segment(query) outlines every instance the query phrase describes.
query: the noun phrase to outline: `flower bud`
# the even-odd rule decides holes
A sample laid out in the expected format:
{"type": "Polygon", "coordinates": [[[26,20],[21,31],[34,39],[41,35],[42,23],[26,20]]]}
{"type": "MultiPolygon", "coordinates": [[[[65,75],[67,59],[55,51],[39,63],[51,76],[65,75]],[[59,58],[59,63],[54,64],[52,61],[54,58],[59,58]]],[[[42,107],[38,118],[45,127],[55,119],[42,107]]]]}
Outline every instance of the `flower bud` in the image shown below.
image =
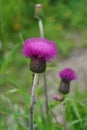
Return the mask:
{"type": "Polygon", "coordinates": [[[36,4],[35,7],[35,12],[34,16],[37,20],[38,19],[41,17],[42,17],[43,13],[42,8],[43,7],[42,4],[36,4]]]}
{"type": "Polygon", "coordinates": [[[64,99],[65,98],[61,95],[55,94],[53,98],[54,100],[59,101],[63,101],[64,99]]]}
{"type": "Polygon", "coordinates": [[[34,73],[43,73],[46,69],[46,61],[44,60],[31,59],[30,66],[30,70],[34,73]]]}
{"type": "Polygon", "coordinates": [[[66,94],[69,93],[70,89],[70,83],[68,82],[64,82],[63,79],[60,83],[60,85],[58,89],[60,93],[61,92],[62,94],[66,94]]]}

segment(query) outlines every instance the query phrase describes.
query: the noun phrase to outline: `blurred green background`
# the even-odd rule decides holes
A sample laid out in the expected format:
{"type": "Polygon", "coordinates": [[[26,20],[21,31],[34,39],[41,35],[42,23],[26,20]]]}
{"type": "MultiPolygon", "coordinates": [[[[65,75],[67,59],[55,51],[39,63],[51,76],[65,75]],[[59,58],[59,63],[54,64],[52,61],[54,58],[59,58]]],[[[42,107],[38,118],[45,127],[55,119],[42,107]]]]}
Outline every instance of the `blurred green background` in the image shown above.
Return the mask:
{"type": "MultiPolygon", "coordinates": [[[[29,67],[29,60],[23,57],[21,52],[22,50],[22,44],[25,39],[32,37],[38,37],[40,36],[39,32],[38,23],[36,19],[34,18],[35,4],[39,3],[43,4],[43,21],[45,37],[51,40],[56,42],[59,52],[59,57],[64,58],[68,57],[73,49],[80,48],[86,48],[87,46],[87,0],[0,0],[0,130],[24,130],[24,129],[28,130],[28,121],[29,107],[30,93],[32,81],[32,74],[29,70],[28,65],[29,67]],[[82,39],[77,43],[78,38],[82,39]]],[[[68,96],[68,101],[69,103],[67,107],[67,119],[71,124],[68,126],[70,130],[86,130],[87,126],[87,109],[86,111],[87,103],[87,91],[81,95],[76,91],[76,95],[78,94],[77,101],[68,96]],[[73,116],[69,114],[69,113],[73,113],[73,116]]],[[[44,104],[44,99],[41,99],[37,104],[35,114],[35,126],[35,130],[62,130],[63,126],[57,123],[52,120],[54,118],[51,112],[50,129],[48,126],[45,113],[46,112],[42,112],[43,110],[42,104],[44,104]],[[42,109],[39,110],[38,111],[38,107],[42,109]],[[39,117],[37,112],[37,111],[39,112],[39,117]]],[[[42,95],[43,91],[42,87],[40,86],[37,91],[38,98],[42,95]]],[[[54,109],[56,105],[54,101],[50,103],[50,109],[54,109]]],[[[55,68],[56,63],[54,62],[48,65],[48,69],[51,67],[55,68]]]]}

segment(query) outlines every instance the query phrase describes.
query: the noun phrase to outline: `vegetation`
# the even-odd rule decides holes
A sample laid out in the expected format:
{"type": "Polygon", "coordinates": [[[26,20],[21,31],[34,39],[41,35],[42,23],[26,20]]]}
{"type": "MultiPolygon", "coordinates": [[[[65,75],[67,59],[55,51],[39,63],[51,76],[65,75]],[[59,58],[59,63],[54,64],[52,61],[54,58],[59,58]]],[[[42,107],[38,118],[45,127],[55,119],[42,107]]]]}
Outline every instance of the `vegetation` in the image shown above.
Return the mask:
{"type": "MultiPolygon", "coordinates": [[[[31,91],[32,79],[32,73],[29,71],[28,66],[30,61],[24,58],[21,53],[23,40],[30,37],[39,37],[39,32],[37,20],[34,19],[34,5],[37,3],[42,3],[44,12],[43,17],[44,28],[45,36],[51,40],[56,42],[59,50],[59,56],[65,57],[69,55],[71,50],[77,46],[74,39],[74,34],[81,34],[82,38],[79,44],[80,47],[87,47],[86,34],[87,36],[87,10],[86,6],[87,4],[87,0],[45,0],[42,1],[38,0],[33,1],[31,0],[16,0],[18,1],[12,0],[1,0],[0,3],[0,130],[24,130],[24,129],[28,130],[29,110],[29,104],[31,91]]],[[[85,89],[85,92],[80,93],[77,86],[75,86],[74,95],[67,95],[65,100],[66,106],[66,115],[68,127],[69,130],[86,130],[87,126],[87,89],[85,89]]],[[[57,121],[58,115],[58,109],[56,109],[59,103],[52,100],[49,101],[50,117],[49,121],[47,120],[45,111],[43,108],[45,103],[43,93],[43,89],[42,85],[38,85],[37,93],[38,99],[37,104],[35,107],[35,119],[34,126],[35,130],[63,130],[63,125],[57,121]],[[52,113],[56,110],[56,114],[52,113]]],[[[47,69],[49,72],[50,68],[54,69],[57,63],[49,64],[47,69]]],[[[56,84],[59,81],[55,81],[56,84]]],[[[81,87],[83,86],[78,86],[81,87]]]]}

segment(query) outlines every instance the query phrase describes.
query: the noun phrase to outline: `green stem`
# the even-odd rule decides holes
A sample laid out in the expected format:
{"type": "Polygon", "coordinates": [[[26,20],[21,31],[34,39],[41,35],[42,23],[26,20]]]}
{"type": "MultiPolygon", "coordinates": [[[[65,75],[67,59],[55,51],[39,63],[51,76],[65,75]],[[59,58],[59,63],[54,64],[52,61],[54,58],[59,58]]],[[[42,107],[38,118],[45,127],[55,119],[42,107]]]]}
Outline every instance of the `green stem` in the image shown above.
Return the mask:
{"type": "Polygon", "coordinates": [[[68,130],[67,129],[66,117],[65,104],[66,103],[62,102],[62,108],[63,118],[63,122],[64,130],[68,130]]]}
{"type": "Polygon", "coordinates": [[[39,19],[38,22],[40,33],[40,35],[43,39],[44,37],[44,33],[43,24],[41,19],[39,19]]]}

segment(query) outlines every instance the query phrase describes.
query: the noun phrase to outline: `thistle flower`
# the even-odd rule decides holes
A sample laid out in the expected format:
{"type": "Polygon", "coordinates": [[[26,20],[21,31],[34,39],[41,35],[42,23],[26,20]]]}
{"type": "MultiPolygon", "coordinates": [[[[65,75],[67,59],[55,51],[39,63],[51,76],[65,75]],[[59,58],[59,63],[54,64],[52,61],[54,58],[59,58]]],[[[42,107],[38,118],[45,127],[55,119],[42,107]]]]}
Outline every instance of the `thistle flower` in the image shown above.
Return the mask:
{"type": "Polygon", "coordinates": [[[70,68],[65,68],[64,70],[60,71],[59,75],[61,79],[60,86],[59,87],[59,91],[64,94],[65,94],[69,93],[70,89],[70,82],[73,80],[77,79],[77,77],[74,71],[75,70],[73,70],[70,68]]]}
{"type": "Polygon", "coordinates": [[[52,60],[57,54],[57,49],[55,43],[47,39],[41,38],[29,38],[31,39],[27,39],[24,43],[22,52],[24,56],[31,59],[30,66],[30,70],[35,73],[41,73],[45,71],[46,67],[46,62],[48,62],[52,60]]]}
{"type": "Polygon", "coordinates": [[[74,71],[75,70],[73,70],[70,68],[66,68],[60,72],[59,75],[62,79],[67,81],[68,82],[69,82],[76,79],[77,77],[74,71]]]}

